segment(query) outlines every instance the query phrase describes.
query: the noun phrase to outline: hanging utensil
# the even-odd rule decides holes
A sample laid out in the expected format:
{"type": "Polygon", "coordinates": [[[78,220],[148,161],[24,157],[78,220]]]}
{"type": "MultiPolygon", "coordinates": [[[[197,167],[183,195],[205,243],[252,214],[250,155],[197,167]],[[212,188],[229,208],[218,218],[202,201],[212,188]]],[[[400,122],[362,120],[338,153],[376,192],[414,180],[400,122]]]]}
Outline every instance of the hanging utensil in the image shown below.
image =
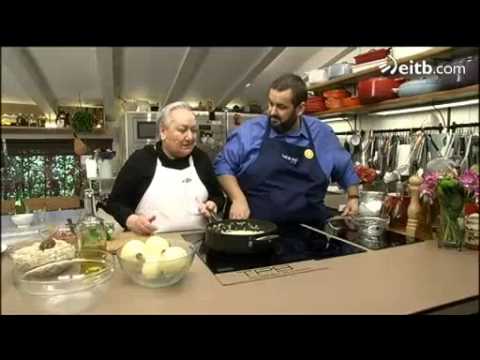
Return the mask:
{"type": "Polygon", "coordinates": [[[74,150],[75,154],[79,156],[86,155],[88,152],[88,148],[86,144],[79,138],[78,137],[76,133],[75,132],[73,133],[74,137],[74,150]]]}
{"type": "Polygon", "coordinates": [[[468,141],[467,143],[464,157],[460,163],[460,167],[462,171],[462,172],[468,169],[469,167],[468,160],[470,153],[472,145],[473,135],[471,135],[468,137],[468,141]]]}
{"type": "Polygon", "coordinates": [[[350,138],[350,144],[354,147],[356,147],[360,145],[362,139],[358,131],[354,130],[354,129],[350,121],[347,118],[345,119],[349,126],[352,132],[352,136],[350,138]]]}

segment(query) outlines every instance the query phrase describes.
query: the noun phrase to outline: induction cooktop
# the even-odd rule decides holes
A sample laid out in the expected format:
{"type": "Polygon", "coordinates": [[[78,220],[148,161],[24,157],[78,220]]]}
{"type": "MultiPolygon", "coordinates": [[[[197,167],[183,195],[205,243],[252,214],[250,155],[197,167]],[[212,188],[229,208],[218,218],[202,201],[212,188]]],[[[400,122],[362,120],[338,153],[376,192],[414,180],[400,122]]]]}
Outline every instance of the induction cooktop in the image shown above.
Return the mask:
{"type": "Polygon", "coordinates": [[[361,253],[367,251],[359,247],[348,243],[336,237],[310,229],[304,225],[296,224],[298,225],[279,226],[278,234],[281,235],[274,244],[273,248],[268,251],[256,254],[229,254],[215,251],[210,249],[202,242],[197,253],[200,259],[205,263],[212,273],[217,274],[262,268],[263,269],[272,267],[284,264],[288,264],[308,260],[318,260],[361,253]]]}

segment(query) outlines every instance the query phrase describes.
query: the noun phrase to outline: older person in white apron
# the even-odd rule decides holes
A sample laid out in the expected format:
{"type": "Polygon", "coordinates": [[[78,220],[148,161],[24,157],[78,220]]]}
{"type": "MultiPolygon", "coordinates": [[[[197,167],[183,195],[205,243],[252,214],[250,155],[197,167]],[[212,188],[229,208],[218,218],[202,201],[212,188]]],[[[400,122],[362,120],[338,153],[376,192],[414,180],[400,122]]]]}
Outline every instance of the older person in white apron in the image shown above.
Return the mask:
{"type": "Polygon", "coordinates": [[[225,200],[208,155],[196,147],[197,127],[195,116],[188,104],[181,102],[166,105],[160,116],[160,140],[155,146],[150,145],[136,151],[128,160],[119,173],[107,203],[107,211],[124,227],[136,233],[146,235],[156,232],[168,232],[203,229],[206,225],[209,216],[223,206],[225,200]]]}

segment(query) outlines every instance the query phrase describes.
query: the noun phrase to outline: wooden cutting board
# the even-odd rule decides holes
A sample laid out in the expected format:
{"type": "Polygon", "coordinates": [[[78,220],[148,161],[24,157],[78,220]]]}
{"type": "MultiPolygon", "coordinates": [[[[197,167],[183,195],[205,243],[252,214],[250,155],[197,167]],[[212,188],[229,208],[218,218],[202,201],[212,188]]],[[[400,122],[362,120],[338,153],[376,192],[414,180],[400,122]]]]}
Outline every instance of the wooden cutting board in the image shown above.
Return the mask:
{"type": "Polygon", "coordinates": [[[115,254],[124,244],[130,240],[135,239],[142,240],[140,241],[145,241],[149,237],[147,236],[143,236],[135,234],[131,232],[120,232],[122,233],[117,233],[112,240],[107,242],[107,249],[110,253],[115,254]]]}

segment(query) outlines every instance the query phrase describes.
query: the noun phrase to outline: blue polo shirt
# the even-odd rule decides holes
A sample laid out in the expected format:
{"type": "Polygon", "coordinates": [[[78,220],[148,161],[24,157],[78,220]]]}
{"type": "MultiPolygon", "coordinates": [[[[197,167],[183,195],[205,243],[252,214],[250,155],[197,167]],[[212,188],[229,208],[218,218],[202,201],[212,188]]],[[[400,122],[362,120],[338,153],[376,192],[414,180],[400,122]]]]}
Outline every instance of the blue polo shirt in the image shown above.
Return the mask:
{"type": "MultiPolygon", "coordinates": [[[[301,127],[297,131],[287,134],[278,133],[272,128],[269,137],[279,139],[295,145],[304,146],[309,146],[308,134],[305,126],[306,122],[312,136],[316,158],[325,175],[333,182],[337,182],[343,189],[347,189],[349,186],[359,184],[360,181],[354,170],[350,154],[343,148],[331,127],[316,118],[304,115],[301,127]]],[[[226,175],[240,176],[259,156],[263,136],[268,125],[268,118],[266,114],[249,120],[236,129],[228,136],[226,144],[214,161],[215,172],[217,176],[226,175]]]]}

